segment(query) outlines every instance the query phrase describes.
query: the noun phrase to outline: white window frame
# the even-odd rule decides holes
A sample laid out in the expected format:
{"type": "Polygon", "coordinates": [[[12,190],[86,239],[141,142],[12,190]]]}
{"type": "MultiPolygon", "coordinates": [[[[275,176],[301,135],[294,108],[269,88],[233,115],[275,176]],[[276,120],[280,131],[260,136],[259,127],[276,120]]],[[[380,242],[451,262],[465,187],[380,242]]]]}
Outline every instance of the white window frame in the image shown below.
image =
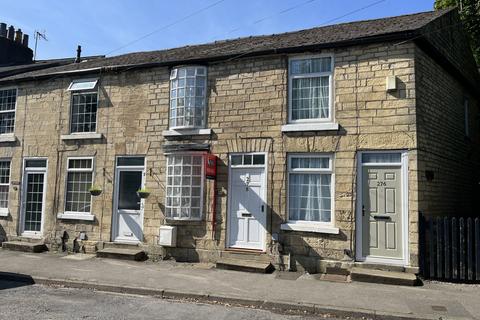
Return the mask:
{"type": "MultiPolygon", "coordinates": [[[[0,87],[0,91],[13,90],[15,90],[15,105],[13,110],[5,110],[1,111],[0,109],[0,113],[13,113],[14,115],[13,121],[14,121],[13,125],[13,129],[12,132],[6,133],[0,133],[0,136],[13,136],[15,132],[16,112],[18,101],[18,88],[16,87],[0,87]]],[[[11,142],[13,141],[9,141],[7,142],[11,142]]]]}
{"type": "MultiPolygon", "coordinates": [[[[334,58],[334,53],[327,53],[329,54],[307,55],[291,56],[288,61],[288,124],[305,124],[332,123],[334,118],[334,58]],[[329,76],[329,118],[308,119],[292,120],[292,85],[293,79],[305,78],[318,77],[323,77],[325,76],[329,76]],[[319,58],[331,58],[331,72],[323,72],[311,73],[299,74],[291,75],[291,65],[292,61],[319,58]]],[[[291,131],[297,131],[296,129],[291,131]]]]}
{"type": "MultiPolygon", "coordinates": [[[[172,152],[165,154],[166,167],[165,178],[166,176],[165,187],[166,185],[165,192],[165,210],[167,209],[168,187],[169,187],[168,180],[169,175],[168,174],[168,169],[167,160],[168,156],[200,156],[202,160],[201,168],[200,197],[200,212],[199,217],[195,218],[191,218],[191,216],[187,218],[177,217],[167,217],[165,212],[165,219],[172,221],[202,221],[204,216],[204,199],[205,193],[204,195],[205,181],[205,167],[204,163],[206,154],[203,152],[172,152]]],[[[192,176],[190,173],[190,177],[192,176]]]]}
{"type": "Polygon", "coordinates": [[[100,138],[102,137],[96,135],[98,128],[98,117],[99,97],[99,93],[97,85],[99,80],[96,78],[87,78],[85,79],[76,79],[71,82],[67,90],[71,92],[70,104],[69,121],[69,130],[68,128],[69,135],[62,135],[63,140],[75,139],[75,136],[87,136],[94,139],[100,138]],[[73,110],[73,101],[75,95],[83,95],[85,94],[96,94],[97,102],[97,108],[95,120],[95,130],[86,132],[72,132],[73,110]],[[75,83],[79,83],[82,82],[93,82],[94,85],[88,88],[76,89],[72,89],[72,87],[75,83]]]}
{"type": "Polygon", "coordinates": [[[9,212],[9,203],[10,205],[9,196],[10,192],[11,174],[11,158],[0,158],[0,161],[8,161],[9,163],[9,170],[8,183],[0,183],[1,186],[6,186],[8,187],[7,194],[7,206],[5,207],[0,207],[0,216],[8,216],[9,212]]]}
{"type": "Polygon", "coordinates": [[[92,221],[94,218],[92,211],[92,207],[93,197],[90,198],[90,212],[86,212],[66,211],[67,201],[68,177],[69,172],[92,172],[92,184],[94,183],[95,175],[95,158],[90,156],[84,156],[86,157],[78,156],[73,157],[68,157],[67,160],[65,181],[64,208],[64,213],[59,215],[59,218],[64,219],[88,220],[92,221]],[[90,169],[82,168],[77,168],[69,169],[69,160],[91,160],[92,165],[90,169]]]}
{"type": "Polygon", "coordinates": [[[72,81],[67,89],[67,91],[75,91],[73,92],[82,91],[93,91],[96,87],[98,83],[98,79],[96,78],[90,78],[86,79],[78,79],[72,80],[72,81]],[[89,87],[80,89],[74,89],[72,88],[75,84],[80,83],[84,83],[86,82],[90,82],[94,84],[89,87]]]}
{"type": "MultiPolygon", "coordinates": [[[[182,130],[187,129],[185,130],[207,129],[208,109],[208,98],[207,100],[208,94],[207,95],[208,87],[208,70],[207,66],[201,65],[185,65],[183,66],[179,66],[175,67],[170,70],[169,81],[169,106],[168,111],[169,131],[174,132],[177,130],[182,130]],[[178,78],[178,74],[180,69],[185,69],[188,68],[203,68],[205,71],[205,83],[204,104],[204,108],[203,112],[204,112],[203,122],[201,126],[188,126],[184,125],[182,126],[172,126],[170,120],[171,122],[171,101],[174,99],[178,99],[178,91],[176,98],[172,98],[171,93],[172,92],[171,81],[178,78]]],[[[185,104],[184,105],[184,109],[186,109],[185,104]]]]}
{"type": "Polygon", "coordinates": [[[266,168],[267,166],[267,155],[269,155],[265,152],[252,152],[242,153],[237,152],[233,153],[229,153],[229,167],[234,168],[266,168]],[[264,163],[262,164],[253,164],[253,156],[257,156],[255,155],[260,155],[264,156],[264,163]],[[233,164],[232,162],[232,158],[236,156],[241,156],[242,158],[242,164],[233,164]],[[252,164],[244,164],[245,155],[246,156],[252,156],[252,164]]]}
{"type": "Polygon", "coordinates": [[[339,229],[334,227],[335,223],[335,184],[334,161],[334,154],[330,153],[291,153],[287,155],[287,199],[286,203],[287,209],[287,223],[281,225],[282,230],[299,231],[325,233],[334,234],[339,234],[339,229]],[[290,175],[297,173],[310,173],[331,174],[331,187],[330,185],[331,197],[330,222],[298,220],[290,220],[290,213],[289,199],[290,189],[290,175]],[[291,169],[291,164],[292,158],[329,158],[329,168],[313,168],[291,169]]]}

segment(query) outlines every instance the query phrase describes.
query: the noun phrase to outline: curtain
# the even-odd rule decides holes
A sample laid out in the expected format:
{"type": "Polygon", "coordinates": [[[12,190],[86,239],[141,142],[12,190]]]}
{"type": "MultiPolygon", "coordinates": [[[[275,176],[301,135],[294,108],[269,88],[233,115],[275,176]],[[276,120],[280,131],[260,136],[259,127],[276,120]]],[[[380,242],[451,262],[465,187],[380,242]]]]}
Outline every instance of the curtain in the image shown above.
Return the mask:
{"type": "Polygon", "coordinates": [[[321,76],[323,77],[297,78],[292,80],[292,120],[307,119],[320,119],[329,117],[329,90],[330,86],[329,81],[329,76],[321,76]]]}
{"type": "Polygon", "coordinates": [[[290,174],[289,203],[289,219],[295,221],[304,221],[327,222],[331,221],[331,174],[301,174],[290,174]]]}

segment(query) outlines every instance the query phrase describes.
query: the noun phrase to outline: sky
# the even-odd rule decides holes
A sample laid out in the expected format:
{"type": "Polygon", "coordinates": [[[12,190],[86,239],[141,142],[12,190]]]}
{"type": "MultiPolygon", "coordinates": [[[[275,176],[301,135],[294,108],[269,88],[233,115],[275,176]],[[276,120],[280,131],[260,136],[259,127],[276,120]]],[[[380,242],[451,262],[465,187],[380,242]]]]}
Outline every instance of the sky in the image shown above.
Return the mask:
{"type": "Polygon", "coordinates": [[[10,1],[2,0],[1,4],[0,21],[12,25],[30,35],[29,47],[34,48],[34,34],[36,30],[44,32],[48,41],[42,40],[38,42],[37,59],[46,59],[72,57],[76,55],[77,44],[82,46],[82,56],[95,55],[113,56],[130,52],[149,51],[253,35],[270,34],[297,30],[330,24],[406,14],[432,10],[434,0],[172,0],[77,0],[73,1],[59,0],[20,0],[10,1]]]}

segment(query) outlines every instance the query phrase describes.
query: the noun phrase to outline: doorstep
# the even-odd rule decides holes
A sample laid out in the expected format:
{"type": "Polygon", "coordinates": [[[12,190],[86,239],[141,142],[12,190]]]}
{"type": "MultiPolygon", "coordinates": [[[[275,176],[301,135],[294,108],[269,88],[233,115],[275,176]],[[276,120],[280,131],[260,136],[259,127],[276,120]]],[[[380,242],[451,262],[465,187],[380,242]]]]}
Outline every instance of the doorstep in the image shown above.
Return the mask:
{"type": "Polygon", "coordinates": [[[421,281],[417,277],[415,274],[404,272],[392,271],[388,271],[376,269],[372,269],[363,267],[353,267],[350,272],[350,276],[352,281],[365,282],[394,285],[411,286],[421,285],[421,281]]]}
{"type": "Polygon", "coordinates": [[[145,251],[137,247],[132,246],[132,248],[114,247],[108,247],[103,249],[96,252],[96,257],[101,258],[118,259],[123,260],[142,261],[147,260],[147,255],[145,251]]]}
{"type": "Polygon", "coordinates": [[[264,262],[252,260],[245,260],[228,258],[224,258],[216,261],[216,267],[219,269],[231,270],[248,272],[259,273],[272,273],[275,269],[273,265],[269,262],[264,262]]]}
{"type": "Polygon", "coordinates": [[[43,252],[48,250],[47,246],[42,242],[37,242],[17,241],[6,241],[2,243],[2,248],[8,250],[24,252],[39,253],[43,252]]]}

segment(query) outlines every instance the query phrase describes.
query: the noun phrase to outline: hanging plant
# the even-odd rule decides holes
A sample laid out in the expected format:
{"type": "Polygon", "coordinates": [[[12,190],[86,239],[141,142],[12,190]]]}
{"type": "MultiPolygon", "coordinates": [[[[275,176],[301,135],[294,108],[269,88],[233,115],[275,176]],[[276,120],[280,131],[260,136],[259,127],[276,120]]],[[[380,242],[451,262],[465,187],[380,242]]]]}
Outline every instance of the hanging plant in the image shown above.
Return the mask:
{"type": "Polygon", "coordinates": [[[150,194],[150,190],[149,190],[146,188],[142,188],[138,190],[137,189],[137,194],[140,198],[144,199],[148,197],[150,194]]]}
{"type": "Polygon", "coordinates": [[[92,185],[88,190],[92,196],[98,196],[102,193],[102,189],[98,186],[94,185],[92,185]]]}

